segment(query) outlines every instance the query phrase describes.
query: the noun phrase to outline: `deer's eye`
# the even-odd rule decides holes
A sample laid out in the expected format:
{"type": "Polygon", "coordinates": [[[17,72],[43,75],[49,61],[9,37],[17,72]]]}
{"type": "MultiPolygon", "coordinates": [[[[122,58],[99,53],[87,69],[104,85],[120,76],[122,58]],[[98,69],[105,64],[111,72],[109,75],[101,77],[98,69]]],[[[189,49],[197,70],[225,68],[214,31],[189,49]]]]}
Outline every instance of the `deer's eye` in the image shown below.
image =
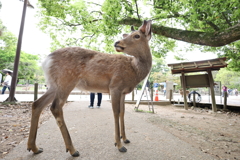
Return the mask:
{"type": "Polygon", "coordinates": [[[138,39],[139,37],[140,39],[140,35],[135,35],[134,38],[138,39]]]}

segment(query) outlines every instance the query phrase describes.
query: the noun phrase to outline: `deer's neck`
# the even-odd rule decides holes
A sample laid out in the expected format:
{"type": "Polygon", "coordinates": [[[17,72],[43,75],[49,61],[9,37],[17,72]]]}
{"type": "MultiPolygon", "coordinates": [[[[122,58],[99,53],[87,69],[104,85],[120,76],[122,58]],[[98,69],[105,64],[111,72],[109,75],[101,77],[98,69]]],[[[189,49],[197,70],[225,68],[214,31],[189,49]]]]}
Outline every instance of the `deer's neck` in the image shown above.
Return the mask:
{"type": "Polygon", "coordinates": [[[137,74],[137,79],[135,80],[139,81],[138,83],[145,78],[151,69],[152,65],[152,56],[150,52],[149,50],[147,53],[146,51],[144,55],[137,56],[139,57],[134,57],[133,64],[133,66],[137,74]]]}

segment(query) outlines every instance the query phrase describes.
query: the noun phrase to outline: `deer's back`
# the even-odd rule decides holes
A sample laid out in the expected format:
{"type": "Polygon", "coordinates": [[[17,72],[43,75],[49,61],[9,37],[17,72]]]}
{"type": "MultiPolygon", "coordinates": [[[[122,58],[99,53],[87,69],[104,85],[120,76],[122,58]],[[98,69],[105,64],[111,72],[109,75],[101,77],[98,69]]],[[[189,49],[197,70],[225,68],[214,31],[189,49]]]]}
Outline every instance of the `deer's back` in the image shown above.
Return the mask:
{"type": "Polygon", "coordinates": [[[50,54],[44,64],[47,66],[43,67],[46,77],[51,84],[59,86],[75,85],[77,87],[82,90],[108,92],[110,87],[112,83],[117,83],[113,85],[129,86],[129,87],[133,88],[138,82],[135,81],[136,75],[132,65],[133,57],[125,56],[124,55],[108,54],[90,50],[78,47],[69,47],[67,48],[59,49],[50,54]]]}

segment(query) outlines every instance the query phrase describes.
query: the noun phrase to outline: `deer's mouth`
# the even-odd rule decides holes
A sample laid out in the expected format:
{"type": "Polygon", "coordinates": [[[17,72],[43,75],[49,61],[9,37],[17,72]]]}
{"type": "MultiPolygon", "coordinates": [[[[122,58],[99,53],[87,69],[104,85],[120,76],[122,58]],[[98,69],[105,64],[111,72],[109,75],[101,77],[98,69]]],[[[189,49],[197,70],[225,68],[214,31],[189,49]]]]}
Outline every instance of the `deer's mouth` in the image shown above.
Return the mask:
{"type": "Polygon", "coordinates": [[[124,47],[116,46],[115,47],[116,51],[119,52],[123,51],[124,49],[124,47]]]}
{"type": "Polygon", "coordinates": [[[120,46],[119,45],[120,41],[116,42],[115,42],[114,46],[117,52],[120,52],[124,50],[124,47],[120,46]]]}

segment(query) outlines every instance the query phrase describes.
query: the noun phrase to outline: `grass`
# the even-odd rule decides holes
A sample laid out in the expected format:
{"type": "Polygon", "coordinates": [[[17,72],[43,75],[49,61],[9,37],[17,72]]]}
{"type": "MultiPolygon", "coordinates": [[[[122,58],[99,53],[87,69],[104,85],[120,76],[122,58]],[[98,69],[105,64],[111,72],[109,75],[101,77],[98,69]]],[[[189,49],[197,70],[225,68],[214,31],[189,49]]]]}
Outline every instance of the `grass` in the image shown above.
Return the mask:
{"type": "Polygon", "coordinates": [[[133,109],[137,112],[150,113],[155,113],[152,111],[146,111],[137,109],[133,109]]]}

